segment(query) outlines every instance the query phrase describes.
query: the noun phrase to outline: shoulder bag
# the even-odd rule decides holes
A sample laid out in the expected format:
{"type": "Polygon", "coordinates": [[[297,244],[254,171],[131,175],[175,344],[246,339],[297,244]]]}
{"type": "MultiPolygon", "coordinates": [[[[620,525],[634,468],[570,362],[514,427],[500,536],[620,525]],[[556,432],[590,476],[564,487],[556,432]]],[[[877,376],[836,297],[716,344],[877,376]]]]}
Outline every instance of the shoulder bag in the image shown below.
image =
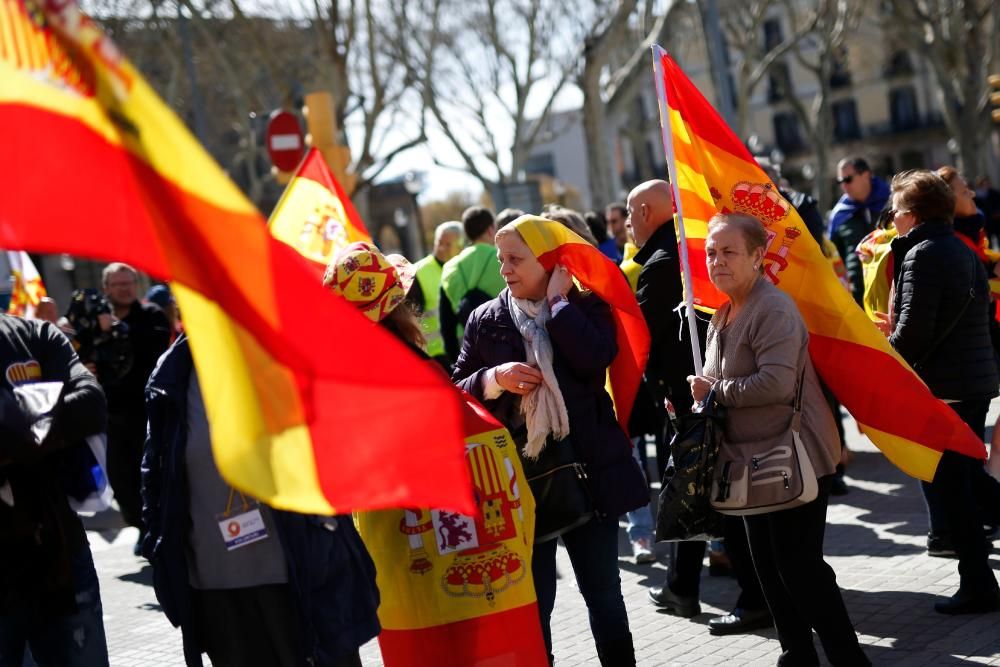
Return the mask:
{"type": "Polygon", "coordinates": [[[792,415],[788,428],[778,436],[750,442],[730,442],[723,439],[712,485],[711,506],[718,512],[729,515],[756,515],[793,508],[815,500],[818,494],[818,479],[800,436],[804,377],[805,368],[798,379],[792,415]]]}

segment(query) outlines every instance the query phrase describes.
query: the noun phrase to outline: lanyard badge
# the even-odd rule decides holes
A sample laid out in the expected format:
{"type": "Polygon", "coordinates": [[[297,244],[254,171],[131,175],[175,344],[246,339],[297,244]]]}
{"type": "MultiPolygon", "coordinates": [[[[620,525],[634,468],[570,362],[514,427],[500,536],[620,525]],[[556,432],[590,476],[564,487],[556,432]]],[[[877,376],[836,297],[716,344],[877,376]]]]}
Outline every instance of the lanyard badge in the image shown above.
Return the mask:
{"type": "Polygon", "coordinates": [[[244,494],[231,487],[225,512],[215,516],[228,552],[268,538],[268,533],[257,502],[252,500],[248,501],[244,494]],[[236,493],[239,493],[242,504],[238,513],[234,511],[233,503],[236,493]]]}

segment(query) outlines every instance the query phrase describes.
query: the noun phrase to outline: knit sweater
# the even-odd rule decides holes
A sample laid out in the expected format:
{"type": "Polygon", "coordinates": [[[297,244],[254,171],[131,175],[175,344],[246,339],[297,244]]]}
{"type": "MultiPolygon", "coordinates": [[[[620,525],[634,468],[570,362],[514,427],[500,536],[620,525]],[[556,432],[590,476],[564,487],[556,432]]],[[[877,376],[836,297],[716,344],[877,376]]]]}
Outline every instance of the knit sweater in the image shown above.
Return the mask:
{"type": "Polygon", "coordinates": [[[801,437],[818,478],[832,473],[840,457],[839,441],[833,416],[824,397],[808,353],[808,331],[793,300],[762,277],[753,287],[743,308],[727,326],[723,326],[731,306],[727,302],[713,317],[708,329],[705,375],[717,378],[714,387],[717,402],[728,409],[724,434],[729,443],[751,443],[779,435],[789,427],[799,377],[804,376],[801,437]]]}

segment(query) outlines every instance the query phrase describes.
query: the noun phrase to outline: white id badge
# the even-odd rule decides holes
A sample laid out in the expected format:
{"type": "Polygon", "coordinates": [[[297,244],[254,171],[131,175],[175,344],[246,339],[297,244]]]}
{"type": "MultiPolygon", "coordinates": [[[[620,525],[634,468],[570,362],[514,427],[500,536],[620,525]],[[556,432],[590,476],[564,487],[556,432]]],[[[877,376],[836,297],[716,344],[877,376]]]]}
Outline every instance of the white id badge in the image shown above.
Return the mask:
{"type": "Polygon", "coordinates": [[[259,508],[255,508],[239,513],[217,515],[218,524],[228,552],[252,543],[267,539],[268,533],[259,508]]]}

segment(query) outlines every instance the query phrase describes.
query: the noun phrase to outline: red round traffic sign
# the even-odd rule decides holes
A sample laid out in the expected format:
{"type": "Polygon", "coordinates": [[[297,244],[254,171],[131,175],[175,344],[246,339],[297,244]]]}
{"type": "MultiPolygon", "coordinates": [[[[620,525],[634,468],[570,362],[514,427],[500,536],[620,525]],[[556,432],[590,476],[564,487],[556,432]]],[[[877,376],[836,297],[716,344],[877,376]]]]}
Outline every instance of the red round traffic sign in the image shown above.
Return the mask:
{"type": "Polygon", "coordinates": [[[270,115],[265,136],[267,151],[274,166],[285,172],[292,172],[298,165],[304,152],[304,142],[302,130],[297,117],[288,111],[276,110],[270,115]]]}

